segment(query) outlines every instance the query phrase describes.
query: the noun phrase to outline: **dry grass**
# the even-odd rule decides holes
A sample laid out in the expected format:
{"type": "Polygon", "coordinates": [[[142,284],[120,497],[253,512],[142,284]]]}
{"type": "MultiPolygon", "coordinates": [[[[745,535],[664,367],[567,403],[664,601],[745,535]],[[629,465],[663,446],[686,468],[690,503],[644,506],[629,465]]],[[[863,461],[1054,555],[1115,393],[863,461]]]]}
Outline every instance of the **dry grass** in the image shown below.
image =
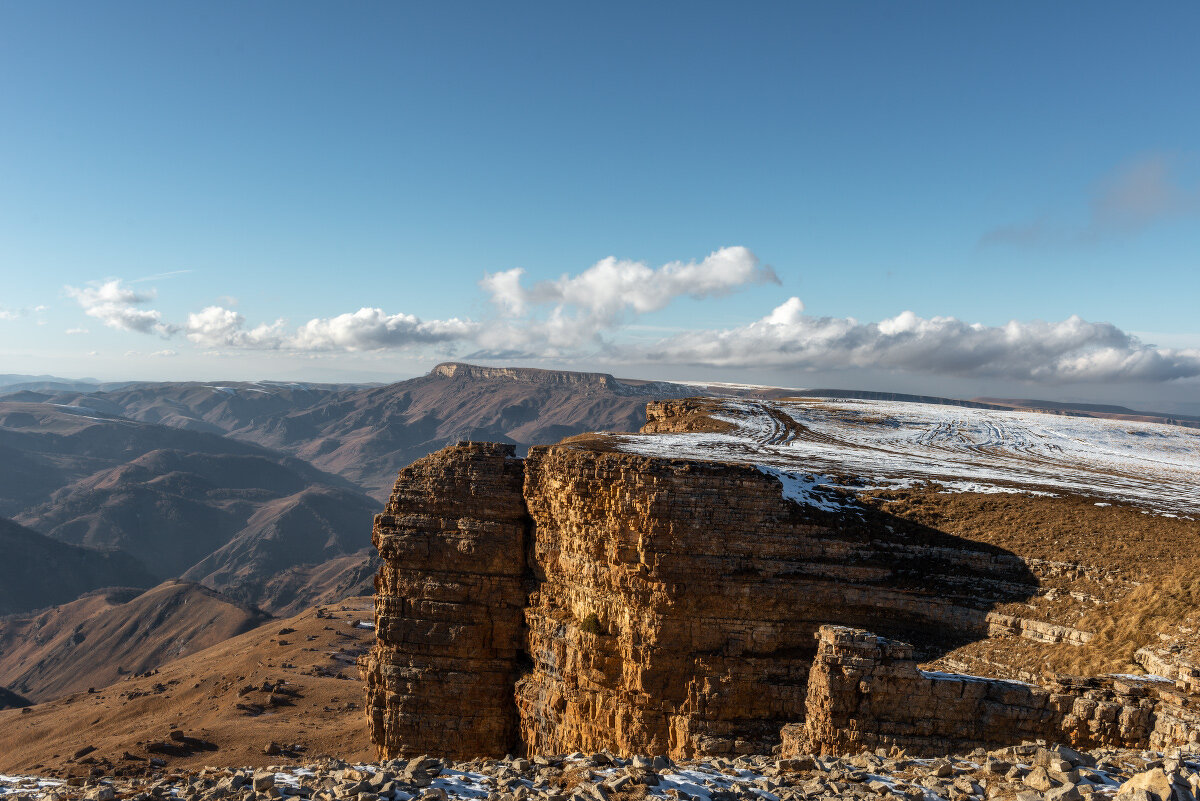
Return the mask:
{"type": "Polygon", "coordinates": [[[1200,574],[1200,522],[1142,513],[1140,508],[1117,503],[1099,508],[1094,502],[1104,499],[1079,496],[1041,497],[1017,494],[941,493],[934,487],[875,493],[866,501],[890,514],[973,541],[996,545],[1026,558],[1078,563],[1121,572],[1132,581],[1153,581],[1178,569],[1200,574]]]}
{"type": "Polygon", "coordinates": [[[612,435],[604,433],[584,433],[566,437],[551,447],[573,447],[596,452],[611,453],[618,452],[617,443],[612,435]]]}
{"type": "Polygon", "coordinates": [[[566,768],[555,783],[561,787],[563,794],[569,794],[578,786],[583,783],[592,781],[593,769],[587,766],[577,765],[566,768]]]}
{"type": "Polygon", "coordinates": [[[1134,661],[1134,654],[1139,648],[1160,642],[1158,634],[1200,611],[1200,576],[1190,569],[1177,569],[1159,579],[1144,583],[1107,608],[1094,610],[1084,617],[1080,627],[1097,633],[1095,639],[1086,646],[1058,650],[1050,659],[1051,665],[1060,672],[1081,675],[1115,672],[1140,672],[1134,661]]]}
{"type": "Polygon", "coordinates": [[[1079,496],[1040,497],[1018,494],[941,493],[928,487],[899,491],[873,493],[867,503],[891,515],[978,543],[995,545],[1027,559],[1070,564],[1102,571],[1097,581],[1064,570],[1042,582],[1059,593],[1055,603],[1039,602],[1036,608],[1005,610],[1094,633],[1095,637],[1087,646],[1056,645],[1008,638],[969,645],[962,653],[1039,674],[1054,673],[1089,675],[1116,672],[1142,672],[1132,659],[1139,648],[1161,642],[1159,636],[1183,621],[1200,619],[1200,522],[1145,513],[1139,508],[1122,504],[1095,506],[1097,499],[1079,496]],[[1100,605],[1071,599],[1071,591],[1099,599],[1100,605]]]}
{"type": "Polygon", "coordinates": [[[199,767],[208,764],[253,765],[282,764],[286,758],[263,753],[266,742],[304,745],[306,762],[325,752],[350,760],[373,759],[362,688],[352,658],[373,644],[374,631],[357,628],[354,622],[371,617],[372,598],[349,599],[326,608],[328,616],[317,617],[315,609],[289,619],[280,619],[160,667],[155,675],[132,677],[94,692],[69,695],[25,709],[0,710],[0,772],[86,775],[91,765],[70,758],[81,747],[91,745],[97,750],[88,757],[110,765],[109,770],[131,772],[145,769],[147,742],[165,739],[174,727],[217,744],[220,751],[168,759],[170,769],[199,767]],[[244,688],[282,681],[297,694],[281,704],[272,704],[266,691],[243,693],[244,688]],[[262,714],[249,714],[237,704],[262,705],[262,714]],[[122,758],[126,751],[141,757],[137,761],[122,758]],[[285,636],[278,634],[284,628],[294,629],[285,636]]]}

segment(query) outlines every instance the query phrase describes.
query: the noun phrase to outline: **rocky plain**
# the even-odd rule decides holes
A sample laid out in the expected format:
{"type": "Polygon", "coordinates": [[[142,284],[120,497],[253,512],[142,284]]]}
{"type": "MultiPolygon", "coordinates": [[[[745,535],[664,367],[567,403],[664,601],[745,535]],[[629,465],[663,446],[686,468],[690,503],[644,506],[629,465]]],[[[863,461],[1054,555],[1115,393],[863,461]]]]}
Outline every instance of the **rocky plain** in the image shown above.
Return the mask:
{"type": "Polygon", "coordinates": [[[30,777],[0,777],[0,790],[8,799],[87,799],[91,801],[182,799],[234,799],[252,801],[287,799],[386,801],[468,799],[570,801],[619,801],[654,798],[676,801],[775,801],[846,798],[921,801],[1000,798],[1021,801],[1082,801],[1112,797],[1124,801],[1186,801],[1200,794],[1200,754],[1176,751],[1167,754],[1118,748],[1081,752],[1062,746],[1028,743],[1009,747],[934,758],[913,758],[896,749],[843,756],[808,756],[780,759],[765,755],[675,761],[662,756],[619,757],[608,753],[555,755],[458,761],[426,756],[377,762],[350,762],[326,756],[301,764],[272,765],[256,768],[205,767],[187,770],[152,770],[137,778],[112,778],[102,775],[61,781],[30,777]]]}
{"type": "Polygon", "coordinates": [[[0,399],[0,437],[47,478],[49,491],[18,481],[8,503],[25,525],[9,532],[28,558],[79,566],[103,542],[96,571],[121,571],[153,589],[103,590],[107,575],[0,619],[0,680],[11,689],[0,713],[0,795],[45,799],[279,799],[566,801],[862,798],[1195,801],[1200,777],[1200,431],[1144,414],[1053,409],[1054,416],[988,403],[797,395],[762,387],[726,392],[576,374],[441,365],[427,378],[385,388],[127,388],[86,396],[0,399]],[[161,533],[190,509],[225,526],[202,550],[164,543],[139,551],[147,535],[122,521],[150,493],[161,533]],[[186,432],[222,462],[218,467],[139,444],[175,433],[186,432]],[[115,430],[133,469],[103,454],[115,430]],[[62,457],[68,442],[86,443],[86,456],[62,457]],[[91,502],[109,510],[100,521],[85,513],[91,502]]]}

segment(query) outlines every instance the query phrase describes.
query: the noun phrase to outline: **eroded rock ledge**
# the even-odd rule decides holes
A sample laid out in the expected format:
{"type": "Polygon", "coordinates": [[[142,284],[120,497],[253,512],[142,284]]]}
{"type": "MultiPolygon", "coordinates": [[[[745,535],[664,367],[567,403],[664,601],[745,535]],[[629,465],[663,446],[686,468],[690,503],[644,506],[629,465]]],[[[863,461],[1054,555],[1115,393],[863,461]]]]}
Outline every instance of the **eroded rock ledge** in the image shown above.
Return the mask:
{"type": "Polygon", "coordinates": [[[893,747],[920,754],[947,754],[1036,740],[1069,743],[1078,748],[1119,747],[1164,748],[1194,740],[1200,729],[1200,710],[1177,691],[1176,683],[1157,677],[1113,676],[1071,679],[1064,677],[1045,687],[1019,682],[923,671],[919,669],[910,644],[884,639],[864,630],[826,625],[818,633],[819,647],[809,679],[805,720],[782,728],[784,756],[814,753],[851,753],[893,747]]]}
{"type": "Polygon", "coordinates": [[[660,753],[676,758],[785,751],[833,753],[894,744],[916,753],[945,753],[957,744],[993,747],[1038,737],[1089,746],[1186,743],[1200,732],[1193,699],[1169,697],[1168,689],[1116,684],[1050,688],[932,676],[918,672],[909,641],[932,653],[993,634],[1023,630],[992,610],[1030,597],[1038,583],[1023,561],[1007,551],[931,530],[901,532],[879,511],[832,512],[786,499],[779,476],[752,466],[632,455],[581,442],[533,449],[523,463],[503,444],[457,444],[402,470],[387,508],[375,521],[374,540],[385,562],[377,579],[377,645],[363,664],[372,737],[382,759],[430,752],[460,758],[518,753],[660,753]]]}

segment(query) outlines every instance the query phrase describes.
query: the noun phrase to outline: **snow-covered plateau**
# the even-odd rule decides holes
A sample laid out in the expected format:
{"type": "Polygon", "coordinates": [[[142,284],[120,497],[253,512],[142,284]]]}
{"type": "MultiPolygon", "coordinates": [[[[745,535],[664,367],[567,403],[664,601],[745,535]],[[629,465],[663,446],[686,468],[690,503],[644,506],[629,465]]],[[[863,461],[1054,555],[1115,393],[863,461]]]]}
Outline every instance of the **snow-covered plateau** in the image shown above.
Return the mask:
{"type": "Polygon", "coordinates": [[[804,492],[812,505],[829,508],[833,477],[857,479],[857,488],[900,488],[931,481],[949,492],[1013,492],[1094,497],[1098,504],[1118,502],[1140,506],[1148,513],[1191,518],[1200,515],[1200,430],[1171,425],[1019,411],[1006,411],[909,402],[809,398],[773,401],[714,400],[710,416],[733,427],[728,432],[619,435],[612,437],[618,450],[646,455],[750,464],[770,472],[788,474],[780,477],[786,495],[799,502],[804,492]]]}

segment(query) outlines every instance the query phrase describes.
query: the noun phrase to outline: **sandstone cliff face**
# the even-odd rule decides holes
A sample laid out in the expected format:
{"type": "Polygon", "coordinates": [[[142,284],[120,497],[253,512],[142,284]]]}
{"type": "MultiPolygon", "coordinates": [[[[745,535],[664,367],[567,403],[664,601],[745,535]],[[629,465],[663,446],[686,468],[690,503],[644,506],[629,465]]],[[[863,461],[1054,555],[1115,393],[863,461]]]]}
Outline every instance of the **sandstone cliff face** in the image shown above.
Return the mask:
{"type": "MultiPolygon", "coordinates": [[[[429,751],[459,756],[610,750],[619,754],[664,753],[674,758],[767,752],[782,741],[785,750],[839,752],[891,744],[926,753],[1040,737],[1086,746],[1182,743],[1200,731],[1196,700],[1170,694],[1174,685],[1108,679],[1065,682],[1045,688],[919,672],[910,641],[925,658],[988,635],[1082,643],[1087,633],[1018,614],[1039,583],[1025,561],[1002,549],[916,525],[850,502],[832,505],[796,496],[779,473],[752,465],[622,453],[596,439],[531,450],[524,464],[505,446],[460,443],[402,470],[373,537],[386,564],[377,578],[377,646],[364,664],[372,737],[382,757],[429,751]],[[826,624],[864,628],[850,634],[826,624]]],[[[672,404],[650,424],[668,428],[694,424],[685,404],[672,404]]]]}
{"type": "Polygon", "coordinates": [[[377,644],[363,664],[372,741],[381,754],[413,756],[416,751],[462,756],[502,755],[516,745],[516,711],[512,692],[522,648],[521,623],[528,592],[524,588],[528,519],[522,498],[523,466],[510,445],[475,443],[449,447],[402,470],[384,513],[376,517],[372,539],[385,562],[376,579],[376,615],[377,644]]]}
{"type": "Polygon", "coordinates": [[[817,627],[832,619],[935,640],[987,635],[987,598],[1019,596],[1033,587],[1021,563],[996,551],[945,541],[911,542],[901,549],[872,541],[876,529],[855,517],[822,512],[784,499],[779,478],[751,467],[671,460],[561,446],[532,450],[526,465],[525,499],[536,528],[534,556],[541,580],[527,610],[528,649],[534,668],[516,689],[523,742],[534,752],[610,749],[684,757],[704,753],[765,753],[777,742],[781,725],[804,717],[805,695],[817,627]]]}
{"type": "Polygon", "coordinates": [[[703,432],[712,433],[721,433],[732,428],[730,424],[714,419],[711,413],[715,404],[710,400],[699,398],[690,398],[682,400],[654,401],[646,403],[646,422],[641,429],[641,433],[647,434],[703,432]]]}

